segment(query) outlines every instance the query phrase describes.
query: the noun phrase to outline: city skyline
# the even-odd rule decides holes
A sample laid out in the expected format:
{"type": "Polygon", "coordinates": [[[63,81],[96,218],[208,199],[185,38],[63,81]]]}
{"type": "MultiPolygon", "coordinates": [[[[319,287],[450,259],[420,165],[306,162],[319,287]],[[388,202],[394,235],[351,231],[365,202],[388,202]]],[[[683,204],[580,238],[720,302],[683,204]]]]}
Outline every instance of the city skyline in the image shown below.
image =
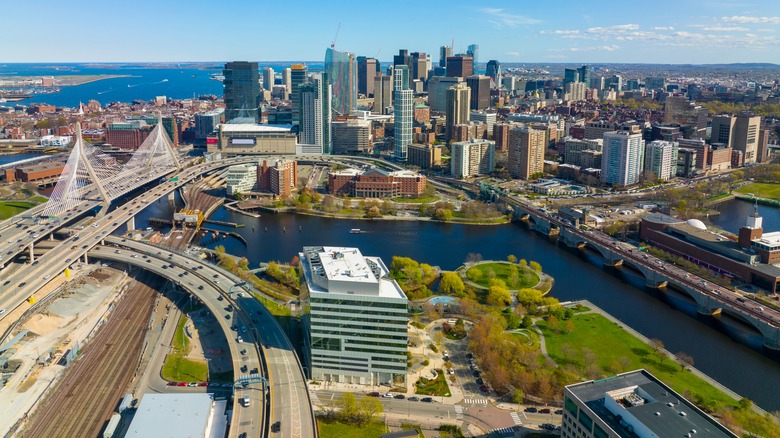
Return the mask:
{"type": "Polygon", "coordinates": [[[294,19],[267,19],[271,17],[290,17],[291,12],[282,4],[261,5],[245,0],[233,0],[224,8],[199,0],[188,3],[185,10],[180,3],[167,0],[158,1],[154,12],[85,0],[79,9],[48,0],[38,0],[34,5],[13,3],[6,5],[7,16],[22,17],[34,10],[48,11],[30,20],[9,20],[6,30],[10,35],[24,35],[3,49],[5,62],[212,62],[230,59],[260,60],[272,62],[294,59],[317,60],[322,59],[322,49],[335,41],[335,49],[385,60],[400,48],[429,53],[437,63],[440,46],[455,44],[455,53],[465,53],[469,44],[479,45],[481,63],[496,59],[506,62],[659,63],[691,63],[695,64],[753,62],[780,63],[780,5],[767,1],[735,3],[694,1],[681,3],[663,1],[652,8],[640,3],[620,3],[620,12],[609,2],[595,5],[564,0],[556,3],[561,13],[552,18],[548,4],[501,4],[488,7],[460,0],[439,4],[414,4],[414,8],[382,8],[378,4],[347,2],[335,7],[304,1],[294,19]],[[31,24],[43,29],[62,29],[62,23],[90,23],[59,33],[54,47],[50,32],[28,32],[31,24]],[[218,23],[230,23],[232,44],[207,35],[220,33],[218,23]],[[116,32],[117,16],[133,26],[130,32],[116,32]],[[394,38],[389,40],[380,28],[392,25],[394,38]],[[427,30],[426,19],[439,23],[434,31],[427,30]],[[164,17],[166,26],[160,26],[154,17],[164,17]],[[378,15],[383,21],[368,20],[378,15]],[[363,11],[351,20],[355,11],[363,11]]]}

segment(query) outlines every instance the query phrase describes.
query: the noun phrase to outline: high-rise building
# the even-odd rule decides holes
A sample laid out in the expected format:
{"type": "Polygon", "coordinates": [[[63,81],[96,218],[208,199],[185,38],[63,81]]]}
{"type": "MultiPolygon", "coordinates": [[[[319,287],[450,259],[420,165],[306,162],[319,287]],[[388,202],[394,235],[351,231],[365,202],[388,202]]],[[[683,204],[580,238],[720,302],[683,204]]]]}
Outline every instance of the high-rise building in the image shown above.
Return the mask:
{"type": "Polygon", "coordinates": [[[585,100],[585,96],[586,88],[585,83],[581,82],[570,82],[565,84],[564,88],[565,92],[564,96],[564,100],[573,102],[585,100]]]}
{"type": "Polygon", "coordinates": [[[670,437],[703,436],[717,438],[736,438],[737,436],[671,388],[644,370],[637,370],[604,379],[573,384],[565,387],[564,394],[563,416],[560,437],[569,438],[670,437]]]}
{"type": "Polygon", "coordinates": [[[664,77],[651,77],[649,76],[645,78],[645,90],[666,90],[666,81],[664,77]]]}
{"type": "Polygon", "coordinates": [[[345,121],[335,122],[331,122],[331,131],[333,150],[333,154],[349,155],[370,153],[371,149],[371,122],[366,120],[349,119],[345,121]]]}
{"type": "Polygon", "coordinates": [[[275,80],[275,74],[274,70],[270,67],[263,68],[263,85],[264,89],[268,91],[272,91],[274,86],[275,80]]]}
{"type": "Polygon", "coordinates": [[[391,77],[386,75],[377,74],[373,79],[374,83],[374,105],[373,112],[380,114],[387,114],[387,109],[392,106],[392,94],[393,90],[391,77]]]}
{"type": "Polygon", "coordinates": [[[343,383],[374,385],[405,386],[407,375],[407,341],[408,299],[399,285],[389,277],[389,270],[380,258],[363,256],[358,248],[316,246],[305,247],[299,255],[303,273],[301,297],[305,297],[301,307],[307,311],[304,317],[304,362],[311,374],[307,377],[320,381],[337,381],[343,383]]]}
{"type": "Polygon", "coordinates": [[[426,53],[422,52],[413,52],[410,56],[411,69],[410,72],[410,82],[417,80],[421,81],[425,81],[427,78],[427,74],[428,70],[427,66],[428,60],[426,53]]]}
{"type": "Polygon", "coordinates": [[[567,68],[564,71],[564,76],[563,81],[564,85],[568,83],[579,81],[578,80],[579,77],[577,69],[573,69],[567,68]]]}
{"type": "Polygon", "coordinates": [[[493,79],[493,83],[495,84],[496,88],[500,89],[502,85],[501,82],[501,67],[499,61],[495,60],[489,60],[486,66],[486,75],[493,79]]]}
{"type": "Polygon", "coordinates": [[[471,56],[463,55],[458,55],[447,58],[446,73],[446,77],[458,77],[465,78],[473,75],[474,69],[473,59],[471,56]]]}
{"type": "Polygon", "coordinates": [[[446,141],[453,139],[453,128],[455,125],[466,124],[469,120],[470,98],[471,93],[469,87],[464,83],[458,83],[447,89],[446,100],[446,112],[445,117],[446,141]]]}
{"type": "Polygon", "coordinates": [[[313,75],[311,83],[299,85],[298,90],[301,111],[300,115],[299,144],[316,147],[309,152],[315,152],[326,154],[331,152],[332,144],[330,129],[332,103],[331,102],[331,89],[327,79],[327,73],[313,75]]]}
{"type": "Polygon", "coordinates": [[[731,146],[733,150],[742,152],[744,164],[749,164],[757,162],[761,117],[746,111],[742,111],[737,114],[732,133],[732,139],[731,146]]]}
{"type": "Polygon", "coordinates": [[[455,77],[433,76],[428,82],[428,104],[432,111],[437,112],[446,112],[446,94],[448,89],[452,86],[459,83],[464,82],[464,79],[459,77],[455,77]]]}
{"type": "Polygon", "coordinates": [[[664,103],[664,124],[677,124],[682,125],[681,129],[685,134],[685,138],[704,138],[706,134],[708,112],[706,108],[689,101],[684,96],[668,96],[664,103]]]}
{"type": "Polygon", "coordinates": [[[495,170],[495,143],[491,141],[475,139],[473,138],[467,141],[457,142],[451,144],[451,161],[450,166],[451,176],[458,178],[464,178],[473,177],[479,175],[487,175],[495,170]]]}
{"type": "Polygon", "coordinates": [[[216,131],[219,124],[224,113],[224,109],[220,109],[212,111],[206,113],[196,114],[194,118],[195,124],[195,138],[201,140],[205,139],[216,131]]]}
{"type": "Polygon", "coordinates": [[[474,75],[466,78],[466,83],[471,90],[470,105],[470,109],[475,110],[482,110],[490,107],[490,77],[483,75],[474,75]]]}
{"type": "Polygon", "coordinates": [[[393,75],[393,97],[394,119],[394,158],[400,161],[406,161],[407,157],[407,146],[412,143],[413,103],[413,92],[409,88],[409,75],[408,66],[404,65],[395,65],[393,75]]]}
{"type": "Polygon", "coordinates": [[[282,71],[282,81],[285,88],[286,99],[289,99],[290,93],[291,95],[292,86],[291,69],[289,68],[284,68],[282,71]]]}
{"type": "Polygon", "coordinates": [[[471,111],[469,116],[469,120],[475,122],[480,122],[485,123],[488,135],[493,135],[494,131],[494,126],[497,120],[497,113],[493,112],[479,111],[471,111]]]}
{"type": "Polygon", "coordinates": [[[308,82],[308,70],[306,66],[301,64],[294,64],[290,66],[291,72],[291,89],[287,91],[290,93],[292,118],[293,124],[298,125],[300,121],[300,94],[298,91],[299,86],[308,82]]]}
{"type": "Polygon", "coordinates": [[[656,140],[646,144],[645,148],[644,165],[644,173],[652,172],[659,180],[668,181],[676,174],[678,143],[660,140],[656,140]]]}
{"type": "Polygon", "coordinates": [[[439,67],[444,68],[446,68],[447,60],[447,58],[452,56],[453,54],[453,48],[448,46],[441,46],[440,48],[439,63],[439,67]]]}
{"type": "Polygon", "coordinates": [[[724,144],[728,147],[731,147],[732,135],[736,118],[730,115],[717,115],[712,117],[711,128],[711,133],[710,144],[724,144]]]}
{"type": "Polygon", "coordinates": [[[257,185],[259,190],[264,191],[268,191],[276,195],[280,195],[286,198],[296,186],[298,178],[298,171],[297,162],[293,160],[274,160],[270,166],[265,159],[261,165],[257,167],[257,185]]]}
{"type": "Polygon", "coordinates": [[[466,54],[472,57],[473,63],[473,71],[475,75],[477,72],[478,67],[479,47],[477,44],[472,44],[467,46],[467,50],[466,54]]]}
{"type": "MultiPolygon", "coordinates": [[[[586,84],[590,84],[591,78],[591,72],[590,67],[586,66],[588,65],[583,65],[583,66],[577,69],[577,77],[578,77],[577,81],[586,84]]],[[[587,89],[588,85],[586,85],[587,89]]]]}
{"type": "Polygon", "coordinates": [[[407,162],[408,164],[417,166],[423,169],[427,169],[439,166],[441,165],[441,145],[423,144],[413,144],[408,147],[408,158],[407,162]]]}
{"type": "Polygon", "coordinates": [[[603,139],[577,139],[573,137],[566,137],[564,140],[564,163],[584,167],[589,167],[596,155],[601,156],[603,147],[603,139]],[[584,152],[594,152],[597,154],[587,154],[584,152]]]}
{"type": "Polygon", "coordinates": [[[358,73],[358,93],[368,97],[372,97],[374,93],[374,78],[377,74],[377,60],[373,58],[368,58],[364,56],[357,57],[358,73]]]}
{"type": "Polygon", "coordinates": [[[759,132],[759,138],[757,152],[756,162],[761,163],[769,161],[769,130],[767,129],[761,129],[759,132]]]}
{"type": "Polygon", "coordinates": [[[332,99],[333,111],[338,115],[348,115],[354,112],[357,106],[357,64],[353,53],[337,51],[332,48],[327,48],[325,58],[325,70],[333,92],[332,99]]]}
{"type": "Polygon", "coordinates": [[[226,122],[247,115],[252,116],[256,124],[260,119],[258,107],[258,101],[260,93],[259,86],[258,62],[235,61],[226,63],[223,72],[224,77],[223,82],[224,87],[225,117],[226,122]]]}
{"type": "Polygon", "coordinates": [[[493,125],[493,139],[495,143],[496,150],[501,151],[507,151],[509,142],[509,133],[512,125],[505,123],[497,123],[493,125]]]}
{"type": "Polygon", "coordinates": [[[530,179],[532,175],[543,172],[546,138],[545,131],[533,129],[529,127],[517,127],[510,130],[508,147],[507,166],[510,174],[513,178],[530,179]]]}
{"type": "Polygon", "coordinates": [[[601,181],[616,186],[629,186],[639,182],[639,178],[643,170],[644,153],[645,145],[641,133],[634,133],[627,131],[605,132],[603,140],[603,147],[601,181]]]}

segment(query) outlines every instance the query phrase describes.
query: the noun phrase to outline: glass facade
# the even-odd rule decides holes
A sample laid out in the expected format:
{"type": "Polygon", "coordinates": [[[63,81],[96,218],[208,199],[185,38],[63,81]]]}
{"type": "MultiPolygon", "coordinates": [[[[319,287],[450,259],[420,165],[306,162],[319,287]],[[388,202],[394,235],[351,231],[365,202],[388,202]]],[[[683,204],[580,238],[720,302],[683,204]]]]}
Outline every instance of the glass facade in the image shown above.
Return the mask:
{"type": "Polygon", "coordinates": [[[413,92],[408,88],[409,78],[409,74],[408,67],[404,65],[399,65],[394,67],[393,76],[393,85],[394,129],[394,158],[400,161],[406,161],[408,154],[408,145],[412,143],[413,99],[413,92]]]}
{"type": "Polygon", "coordinates": [[[223,72],[224,78],[223,83],[224,87],[225,117],[226,122],[241,116],[250,115],[254,118],[255,123],[259,122],[258,101],[260,91],[259,83],[258,62],[235,61],[226,63],[223,72]]]}
{"type": "Polygon", "coordinates": [[[325,57],[325,69],[328,78],[328,82],[332,88],[332,108],[335,113],[339,115],[348,115],[356,110],[357,100],[357,64],[354,55],[348,52],[341,52],[328,47],[325,57]]]}

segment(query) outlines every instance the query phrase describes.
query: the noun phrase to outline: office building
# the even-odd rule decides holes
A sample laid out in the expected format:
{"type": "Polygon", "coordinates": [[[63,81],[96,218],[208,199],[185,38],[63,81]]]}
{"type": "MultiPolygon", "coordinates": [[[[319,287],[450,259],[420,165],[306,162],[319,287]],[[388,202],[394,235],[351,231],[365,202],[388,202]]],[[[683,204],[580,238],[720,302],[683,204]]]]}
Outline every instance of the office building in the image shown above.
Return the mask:
{"type": "Polygon", "coordinates": [[[373,88],[374,90],[374,103],[373,112],[379,114],[388,114],[388,108],[392,107],[392,93],[393,91],[391,77],[386,75],[378,74],[373,78],[374,84],[373,88]]]}
{"type": "Polygon", "coordinates": [[[447,91],[450,87],[459,83],[464,82],[464,79],[459,77],[454,77],[434,76],[428,80],[428,105],[431,109],[431,111],[442,113],[446,111],[446,95],[447,91]]]}
{"type": "Polygon", "coordinates": [[[475,74],[476,74],[478,67],[479,46],[476,44],[472,44],[467,46],[467,50],[466,54],[472,58],[473,62],[473,70],[475,74]]]}
{"type": "Polygon", "coordinates": [[[425,52],[412,52],[410,55],[411,70],[410,71],[410,86],[412,82],[418,81],[422,83],[427,79],[428,68],[427,66],[428,62],[428,58],[425,52]]]}
{"type": "Polygon", "coordinates": [[[194,118],[195,126],[195,137],[199,140],[205,140],[208,136],[213,134],[216,131],[219,124],[224,113],[224,109],[220,108],[220,109],[212,111],[206,113],[196,114],[194,118]]]}
{"type": "Polygon", "coordinates": [[[475,110],[483,110],[490,107],[490,77],[483,75],[474,75],[466,78],[466,83],[471,90],[470,105],[470,109],[475,110]]]}
{"type": "Polygon", "coordinates": [[[603,139],[604,134],[608,132],[615,131],[618,127],[619,124],[615,122],[601,121],[594,121],[586,123],[584,131],[584,139],[603,139]]]}
{"type": "Polygon", "coordinates": [[[604,438],[635,437],[640,438],[663,437],[686,437],[690,436],[736,438],[737,436],[693,404],[644,369],[620,374],[610,378],[573,384],[564,388],[564,405],[561,429],[561,438],[604,438]]]}
{"type": "Polygon", "coordinates": [[[723,144],[728,147],[732,147],[732,134],[736,120],[736,118],[730,115],[717,115],[712,117],[710,143],[713,144],[723,144]]]}
{"type": "Polygon", "coordinates": [[[250,164],[240,164],[228,167],[227,173],[225,178],[227,195],[232,196],[238,193],[246,193],[254,191],[257,189],[258,174],[257,170],[258,166],[250,164]]]}
{"type": "Polygon", "coordinates": [[[759,132],[759,136],[756,161],[758,163],[768,162],[770,160],[769,151],[769,129],[761,129],[759,132]]]}
{"type": "Polygon", "coordinates": [[[253,123],[259,123],[260,117],[258,106],[258,101],[260,93],[259,84],[258,64],[255,62],[236,61],[226,63],[223,72],[224,78],[223,83],[224,87],[225,119],[227,123],[239,117],[253,117],[253,123]]]}
{"type": "Polygon", "coordinates": [[[304,334],[304,361],[310,374],[309,378],[319,381],[371,385],[405,386],[407,382],[407,341],[408,299],[396,281],[389,277],[389,270],[380,258],[363,256],[357,248],[311,246],[303,249],[299,256],[304,277],[301,283],[302,308],[307,310],[303,318],[304,334]]]}
{"type": "Polygon", "coordinates": [[[330,130],[331,118],[331,87],[328,82],[326,73],[314,75],[309,83],[303,84],[298,87],[299,100],[300,106],[299,143],[306,146],[305,153],[320,153],[327,154],[331,152],[332,143],[330,130]]]}
{"type": "Polygon", "coordinates": [[[490,77],[497,88],[501,89],[502,85],[501,78],[501,67],[499,61],[495,60],[489,60],[486,66],[486,75],[490,77]]]}
{"type": "Polygon", "coordinates": [[[495,143],[491,141],[475,139],[471,139],[467,141],[457,142],[451,144],[451,176],[455,178],[467,178],[482,175],[487,175],[495,170],[495,143]]]}
{"type": "Polygon", "coordinates": [[[666,90],[666,79],[663,77],[649,77],[649,76],[645,78],[645,90],[666,90]]]}
{"type": "Polygon", "coordinates": [[[708,112],[706,108],[689,101],[684,96],[668,96],[664,103],[664,117],[663,122],[666,124],[680,124],[686,138],[704,138],[706,135],[708,112]]]}
{"type": "Polygon", "coordinates": [[[632,133],[628,131],[618,131],[604,133],[603,146],[601,181],[619,187],[632,185],[639,182],[639,178],[643,170],[644,152],[645,145],[641,133],[632,133]]]}
{"type": "Polygon", "coordinates": [[[413,144],[408,146],[408,153],[407,164],[417,166],[423,169],[429,169],[435,167],[441,166],[441,146],[429,144],[413,144]]]}
{"type": "Polygon", "coordinates": [[[471,93],[469,87],[464,83],[458,83],[447,90],[446,99],[446,119],[445,124],[447,142],[453,138],[453,126],[468,123],[469,119],[470,99],[471,93]]]}
{"type": "Polygon", "coordinates": [[[332,92],[332,110],[337,115],[348,115],[354,112],[357,106],[357,64],[353,53],[337,51],[332,48],[327,48],[325,58],[325,71],[327,75],[328,82],[331,86],[332,92]]]}
{"type": "Polygon", "coordinates": [[[573,137],[566,137],[564,140],[564,163],[586,168],[594,167],[601,168],[601,156],[603,148],[603,139],[577,139],[573,137]],[[594,160],[598,155],[598,165],[594,166],[594,160]]]}
{"type": "Polygon", "coordinates": [[[297,126],[300,122],[300,95],[298,91],[299,86],[308,82],[308,70],[306,66],[301,64],[294,64],[290,66],[291,72],[290,71],[291,89],[287,91],[290,93],[291,109],[293,124],[297,126]]]}
{"type": "Polygon", "coordinates": [[[412,142],[413,104],[413,94],[409,87],[408,75],[409,75],[408,67],[404,65],[398,65],[394,67],[393,76],[393,97],[394,119],[394,159],[401,161],[406,161],[407,157],[407,148],[412,142]]]}
{"type": "Polygon", "coordinates": [[[583,66],[577,69],[577,81],[585,84],[585,88],[588,88],[591,81],[591,70],[587,65],[583,65],[583,66]]]}
{"type": "Polygon", "coordinates": [[[391,172],[380,168],[360,169],[351,169],[329,172],[329,193],[362,198],[381,198],[418,197],[424,194],[426,184],[426,177],[413,171],[405,170],[391,172]]]}
{"type": "Polygon", "coordinates": [[[497,113],[493,112],[479,111],[470,111],[469,121],[475,122],[484,123],[488,134],[493,135],[494,131],[494,127],[496,123],[497,119],[497,113]]]}
{"type": "MultiPolygon", "coordinates": [[[[706,166],[708,172],[718,172],[725,171],[731,168],[732,160],[735,158],[733,154],[733,149],[723,144],[710,145],[707,154],[707,162],[706,166]]],[[[737,157],[740,159],[743,157],[739,156],[737,157]]]]}
{"type": "Polygon", "coordinates": [[[293,160],[276,160],[269,166],[264,159],[262,165],[257,166],[257,184],[258,190],[269,192],[286,198],[296,186],[298,177],[298,171],[297,162],[293,160]]]}
{"type": "Polygon", "coordinates": [[[471,56],[463,55],[458,55],[447,58],[446,73],[446,77],[456,77],[465,78],[474,74],[473,63],[473,59],[471,56]]]}
{"type": "Polygon", "coordinates": [[[223,157],[232,157],[240,155],[278,155],[285,154],[294,155],[296,151],[296,135],[291,125],[221,124],[219,128],[218,142],[207,142],[207,153],[221,153],[223,157]]]}
{"type": "Polygon", "coordinates": [[[732,131],[732,139],[731,146],[733,150],[742,152],[744,164],[751,164],[757,162],[761,117],[749,112],[742,111],[737,114],[732,131]]]}
{"type": "Polygon", "coordinates": [[[563,83],[564,85],[570,83],[578,81],[578,77],[579,78],[577,69],[564,68],[564,74],[563,83]]]}
{"type": "Polygon", "coordinates": [[[331,122],[331,132],[332,138],[333,154],[347,155],[362,154],[370,153],[372,148],[371,139],[371,122],[366,120],[349,119],[345,121],[335,122],[331,122]]]}
{"type": "Polygon", "coordinates": [[[282,71],[282,82],[285,88],[285,95],[284,99],[289,99],[292,92],[292,72],[291,68],[284,68],[282,71]]]}
{"type": "Polygon", "coordinates": [[[372,97],[374,94],[374,79],[377,74],[377,70],[379,65],[377,60],[373,58],[368,58],[364,56],[357,57],[358,75],[357,83],[358,93],[363,95],[366,97],[372,97]]]}
{"type": "Polygon", "coordinates": [[[696,175],[697,152],[694,149],[679,147],[676,163],[676,175],[680,177],[690,178],[696,175]]]}
{"type": "Polygon", "coordinates": [[[272,91],[275,83],[275,74],[274,70],[270,67],[263,68],[263,88],[268,91],[272,91]]]}
{"type": "Polygon", "coordinates": [[[536,130],[529,127],[517,127],[510,130],[509,137],[507,164],[508,171],[513,178],[530,179],[534,175],[542,173],[544,165],[544,155],[546,143],[545,132],[540,130],[536,130]]]}
{"type": "Polygon", "coordinates": [[[652,172],[658,180],[668,181],[677,174],[677,155],[678,143],[660,140],[656,140],[646,144],[644,158],[644,173],[652,172]]]}
{"type": "Polygon", "coordinates": [[[441,46],[440,48],[439,63],[439,67],[444,68],[446,68],[447,60],[447,58],[451,57],[453,54],[453,48],[449,46],[441,46]]]}

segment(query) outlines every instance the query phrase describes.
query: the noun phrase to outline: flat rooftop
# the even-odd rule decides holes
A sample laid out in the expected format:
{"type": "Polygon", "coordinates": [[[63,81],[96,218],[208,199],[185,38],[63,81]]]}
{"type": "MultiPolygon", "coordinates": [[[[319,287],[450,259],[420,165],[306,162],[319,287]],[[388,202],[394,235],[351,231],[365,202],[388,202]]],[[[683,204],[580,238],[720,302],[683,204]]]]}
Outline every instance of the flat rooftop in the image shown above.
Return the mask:
{"type": "Polygon", "coordinates": [[[320,259],[326,275],[329,280],[337,280],[355,282],[378,283],[378,279],[373,274],[361,252],[357,248],[335,247],[323,247],[323,252],[320,253],[320,259]]]}
{"type": "Polygon", "coordinates": [[[627,428],[632,421],[637,421],[658,437],[683,437],[695,430],[695,436],[708,437],[737,437],[730,431],[644,370],[637,370],[609,378],[570,385],[565,387],[620,436],[637,436],[636,426],[632,431],[627,428]]]}
{"type": "MultiPolygon", "coordinates": [[[[224,405],[221,405],[223,410],[212,409],[212,394],[203,393],[181,394],[150,394],[144,395],[125,436],[129,438],[141,437],[172,438],[200,438],[213,436],[212,427],[226,426],[224,421],[219,420],[218,416],[224,416],[224,405]]],[[[218,436],[224,436],[224,429],[222,435],[218,436]]]]}
{"type": "Polygon", "coordinates": [[[290,132],[294,125],[272,125],[250,124],[233,124],[228,123],[220,125],[221,132],[232,133],[253,133],[257,132],[262,133],[271,133],[276,132],[281,133],[290,132]]]}
{"type": "Polygon", "coordinates": [[[379,257],[368,257],[363,255],[358,248],[326,246],[320,247],[305,247],[300,259],[304,261],[304,272],[310,292],[352,294],[359,295],[407,299],[404,293],[396,281],[390,278],[388,269],[379,257]]]}

